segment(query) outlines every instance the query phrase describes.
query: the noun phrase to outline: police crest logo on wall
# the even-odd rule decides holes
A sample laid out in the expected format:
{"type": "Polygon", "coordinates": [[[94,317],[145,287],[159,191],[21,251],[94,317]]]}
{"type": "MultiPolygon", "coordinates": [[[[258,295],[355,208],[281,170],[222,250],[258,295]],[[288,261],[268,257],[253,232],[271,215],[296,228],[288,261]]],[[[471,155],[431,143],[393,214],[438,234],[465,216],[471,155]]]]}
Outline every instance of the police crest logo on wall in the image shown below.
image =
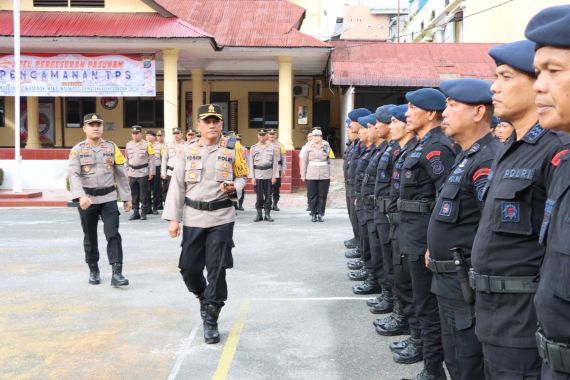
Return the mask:
{"type": "Polygon", "coordinates": [[[502,202],[502,221],[505,222],[516,223],[520,222],[520,202],[502,202]]]}

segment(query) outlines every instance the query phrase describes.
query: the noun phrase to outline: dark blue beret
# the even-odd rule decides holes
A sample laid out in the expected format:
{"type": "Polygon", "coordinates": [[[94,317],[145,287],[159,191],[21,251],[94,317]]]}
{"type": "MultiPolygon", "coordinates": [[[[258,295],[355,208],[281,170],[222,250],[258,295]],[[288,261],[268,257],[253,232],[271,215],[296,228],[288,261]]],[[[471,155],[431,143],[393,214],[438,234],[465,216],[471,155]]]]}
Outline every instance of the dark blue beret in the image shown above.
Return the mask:
{"type": "Polygon", "coordinates": [[[491,128],[496,128],[496,127],[501,121],[502,120],[498,117],[494,115],[493,114],[491,121],[491,128]]]}
{"type": "Polygon", "coordinates": [[[563,5],[546,8],[535,15],[529,22],[525,31],[525,37],[537,44],[536,49],[546,45],[565,48],[570,47],[570,40],[568,36],[570,21],[570,5],[563,5]]]}
{"type": "Polygon", "coordinates": [[[460,79],[455,79],[442,81],[440,85],[440,89],[447,97],[463,103],[472,104],[491,104],[492,102],[491,84],[483,80],[474,78],[462,78],[460,79]]]}
{"type": "Polygon", "coordinates": [[[404,104],[402,105],[394,106],[390,111],[392,117],[393,117],[405,123],[406,122],[406,118],[405,113],[406,113],[408,109],[408,105],[404,104]]]}
{"type": "Polygon", "coordinates": [[[524,72],[534,77],[535,73],[533,63],[535,51],[535,45],[533,42],[526,40],[523,40],[495,46],[489,50],[489,54],[495,61],[497,66],[504,64],[506,64],[516,69],[524,72]]]}
{"type": "Polygon", "coordinates": [[[432,110],[441,111],[446,108],[446,100],[445,95],[438,90],[431,88],[423,88],[418,90],[406,93],[405,97],[407,101],[420,108],[429,111],[434,111],[432,110]]]}
{"type": "Polygon", "coordinates": [[[390,105],[384,105],[377,108],[375,114],[376,119],[380,122],[385,124],[389,124],[391,122],[391,118],[390,109],[396,106],[392,104],[388,104],[390,105]]]}
{"type": "Polygon", "coordinates": [[[368,123],[368,115],[364,116],[362,116],[357,119],[357,121],[362,127],[367,128],[368,128],[367,121],[368,123]]]}
{"type": "Polygon", "coordinates": [[[375,114],[371,113],[370,115],[366,116],[367,120],[367,123],[371,125],[375,125],[377,121],[375,114]]]}
{"type": "Polygon", "coordinates": [[[353,122],[358,121],[359,116],[360,117],[369,115],[371,113],[368,109],[364,108],[358,108],[353,110],[348,113],[348,118],[353,122]]]}

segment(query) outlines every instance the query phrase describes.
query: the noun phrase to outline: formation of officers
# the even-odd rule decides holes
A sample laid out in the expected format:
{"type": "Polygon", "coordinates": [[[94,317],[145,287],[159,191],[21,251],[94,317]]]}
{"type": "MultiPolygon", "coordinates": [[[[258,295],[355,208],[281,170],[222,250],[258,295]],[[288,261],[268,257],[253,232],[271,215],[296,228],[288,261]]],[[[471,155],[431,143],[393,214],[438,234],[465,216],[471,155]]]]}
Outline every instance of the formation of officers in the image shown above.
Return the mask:
{"type": "Polygon", "coordinates": [[[348,208],[354,236],[344,244],[353,249],[347,252],[350,279],[363,282],[352,287],[355,294],[380,294],[367,302],[372,313],[390,315],[373,322],[376,333],[387,336],[410,334],[407,339],[390,344],[394,362],[407,364],[422,361],[425,365],[415,379],[446,379],[443,361],[452,379],[570,379],[570,246],[564,236],[570,234],[570,97],[570,5],[544,9],[532,19],[526,29],[526,40],[496,46],[488,52],[496,64],[496,79],[492,85],[479,79],[467,78],[443,81],[438,89],[424,88],[405,94],[407,104],[381,106],[374,113],[362,108],[351,110],[347,119],[350,144],[345,151],[344,164],[348,208]],[[489,129],[495,114],[512,129],[512,133],[503,144],[489,129]]]}

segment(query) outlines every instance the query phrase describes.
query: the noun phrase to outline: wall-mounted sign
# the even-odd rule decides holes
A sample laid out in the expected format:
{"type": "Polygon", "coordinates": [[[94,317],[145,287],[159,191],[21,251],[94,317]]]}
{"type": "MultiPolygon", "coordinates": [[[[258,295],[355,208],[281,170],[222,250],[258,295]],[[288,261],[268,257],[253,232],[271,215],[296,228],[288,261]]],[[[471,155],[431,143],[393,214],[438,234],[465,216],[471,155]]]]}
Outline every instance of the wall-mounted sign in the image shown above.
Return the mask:
{"type": "Polygon", "coordinates": [[[117,107],[118,102],[118,98],[116,97],[102,97],[101,100],[101,104],[104,109],[108,110],[112,110],[117,107]]]}
{"type": "MultiPolygon", "coordinates": [[[[20,75],[22,96],[86,96],[90,97],[137,96],[156,96],[155,60],[153,55],[136,55],[66,54],[34,54],[21,55],[21,68],[20,75]]],[[[13,96],[15,78],[14,59],[13,55],[0,54],[0,96],[13,96]]]]}

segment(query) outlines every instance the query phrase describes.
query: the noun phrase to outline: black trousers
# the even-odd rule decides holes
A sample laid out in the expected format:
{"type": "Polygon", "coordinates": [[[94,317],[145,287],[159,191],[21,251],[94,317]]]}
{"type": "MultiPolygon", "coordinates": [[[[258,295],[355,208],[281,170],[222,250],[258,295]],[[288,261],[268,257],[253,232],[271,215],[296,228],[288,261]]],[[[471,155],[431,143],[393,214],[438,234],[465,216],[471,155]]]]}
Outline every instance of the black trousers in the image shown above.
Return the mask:
{"type": "Polygon", "coordinates": [[[379,242],[380,257],[378,259],[382,261],[383,275],[380,279],[380,286],[386,290],[392,290],[394,286],[394,278],[392,243],[390,239],[390,223],[382,223],[378,224],[374,223],[379,242]]]}
{"type": "MultiPolygon", "coordinates": [[[[356,197],[351,196],[347,194],[346,198],[348,215],[353,231],[354,236],[356,241],[359,242],[360,238],[359,235],[360,235],[357,222],[356,223],[355,216],[355,203],[356,197]]],[[[350,190],[349,188],[346,188],[346,193],[349,194],[350,190]]]]}
{"type": "Polygon", "coordinates": [[[147,193],[148,203],[151,210],[157,210],[159,206],[162,206],[162,195],[160,173],[160,166],[157,166],[152,180],[149,181],[149,190],[147,193]]]}
{"type": "Polygon", "coordinates": [[[277,177],[276,180],[275,184],[272,185],[272,189],[271,191],[272,195],[273,205],[276,205],[280,199],[281,175],[278,179],[277,177]]]}
{"type": "Polygon", "coordinates": [[[440,322],[437,298],[431,291],[432,272],[424,266],[424,255],[407,255],[409,264],[412,286],[414,309],[421,328],[421,336],[423,343],[423,352],[424,360],[438,362],[442,362],[444,359],[441,334],[441,322],[440,322]]]}
{"type": "Polygon", "coordinates": [[[359,230],[359,242],[361,257],[365,264],[365,268],[370,271],[372,270],[370,247],[369,241],[368,230],[366,223],[363,223],[363,211],[360,205],[355,208],[355,219],[357,226],[359,230]]]}
{"type": "Polygon", "coordinates": [[[543,362],[542,366],[541,377],[542,380],[570,380],[570,374],[555,371],[550,368],[547,363],[543,362]]]}
{"type": "Polygon", "coordinates": [[[256,179],[256,183],[255,187],[256,195],[257,196],[255,205],[256,209],[261,209],[270,210],[272,202],[271,194],[272,188],[271,179],[256,179]]]}
{"type": "Polygon", "coordinates": [[[475,319],[473,306],[467,304],[463,301],[444,297],[437,295],[441,323],[442,333],[442,341],[446,366],[450,374],[452,380],[473,380],[484,379],[483,356],[482,346],[475,334],[475,319]]]}
{"type": "Polygon", "coordinates": [[[374,278],[376,284],[380,286],[385,282],[385,278],[382,255],[381,248],[381,243],[376,229],[376,225],[374,220],[369,220],[366,224],[369,241],[370,252],[371,260],[370,259],[371,267],[371,272],[374,278]]]}
{"type": "Polygon", "coordinates": [[[394,273],[394,292],[400,303],[403,314],[407,319],[411,329],[419,331],[422,329],[421,328],[414,309],[413,302],[413,296],[411,279],[408,261],[407,257],[401,254],[399,243],[399,227],[396,225],[391,225],[390,235],[393,255],[392,258],[394,273]]]}
{"type": "Polygon", "coordinates": [[[179,262],[179,267],[185,284],[188,290],[197,296],[203,294],[205,303],[219,307],[223,307],[228,295],[226,279],[226,269],[233,268],[233,259],[232,255],[234,222],[208,228],[188,227],[183,225],[182,250],[179,262]],[[207,279],[203,273],[205,267],[207,272],[207,279]]]}
{"type": "Polygon", "coordinates": [[[148,196],[149,186],[148,176],[142,177],[130,177],[129,185],[130,185],[132,200],[133,210],[138,211],[140,206],[142,214],[148,214],[149,210],[149,200],[148,196]]]}
{"type": "Polygon", "coordinates": [[[326,207],[328,193],[330,185],[330,179],[324,180],[306,180],[307,188],[307,194],[309,202],[309,207],[311,211],[311,215],[317,214],[324,215],[326,207]]]}
{"type": "Polygon", "coordinates": [[[83,210],[78,206],[79,213],[84,236],[84,241],[85,261],[89,264],[93,264],[99,262],[98,238],[97,233],[98,221],[100,217],[103,222],[103,229],[107,242],[107,255],[110,264],[123,263],[122,237],[119,233],[119,212],[116,200],[101,204],[92,204],[88,209],[83,210]]]}
{"type": "Polygon", "coordinates": [[[485,380],[541,380],[541,371],[542,361],[536,348],[518,348],[498,346],[486,343],[483,343],[484,364],[485,380]]]}
{"type": "Polygon", "coordinates": [[[162,195],[164,202],[166,199],[171,180],[171,176],[167,175],[165,179],[162,180],[162,195]]]}

